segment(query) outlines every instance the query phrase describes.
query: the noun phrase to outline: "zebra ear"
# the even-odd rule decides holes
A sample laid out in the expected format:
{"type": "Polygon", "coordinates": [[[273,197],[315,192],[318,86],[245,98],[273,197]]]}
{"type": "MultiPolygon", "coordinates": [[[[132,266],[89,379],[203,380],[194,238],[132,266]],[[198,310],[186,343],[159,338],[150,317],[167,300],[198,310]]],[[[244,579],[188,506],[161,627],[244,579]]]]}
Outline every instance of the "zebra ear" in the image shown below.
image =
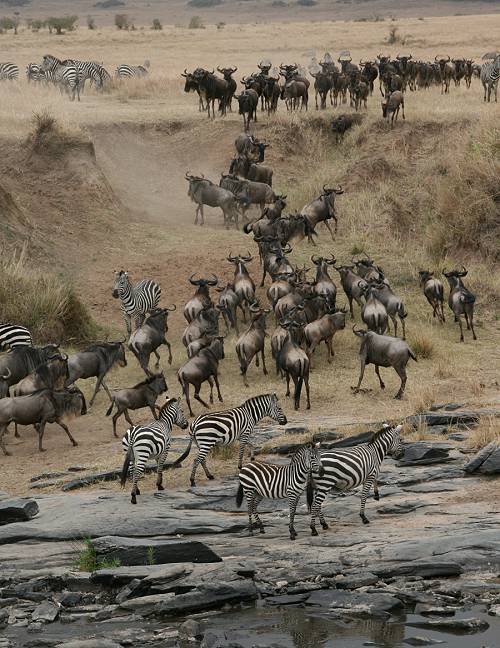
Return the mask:
{"type": "Polygon", "coordinates": [[[320,442],[318,442],[314,444],[314,447],[318,449],[320,448],[320,442]]]}

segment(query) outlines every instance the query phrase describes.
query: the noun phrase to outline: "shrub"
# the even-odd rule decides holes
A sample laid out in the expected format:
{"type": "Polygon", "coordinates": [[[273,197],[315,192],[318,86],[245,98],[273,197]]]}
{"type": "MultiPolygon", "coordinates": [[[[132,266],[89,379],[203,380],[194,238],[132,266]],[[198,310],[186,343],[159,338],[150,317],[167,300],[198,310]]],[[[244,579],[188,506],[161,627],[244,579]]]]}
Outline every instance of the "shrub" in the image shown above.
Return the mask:
{"type": "Polygon", "coordinates": [[[125,2],[121,0],[105,0],[97,2],[93,5],[95,8],[104,9],[121,6],[125,6],[125,2]]]}
{"type": "Polygon", "coordinates": [[[114,20],[115,26],[120,30],[128,30],[130,25],[129,24],[128,14],[116,14],[114,20]]]}
{"type": "Polygon", "coordinates": [[[222,0],[189,0],[187,3],[188,6],[198,8],[204,8],[216,6],[222,4],[222,0]]]}
{"type": "Polygon", "coordinates": [[[75,24],[79,17],[73,14],[72,16],[56,17],[49,17],[46,22],[50,33],[55,30],[57,35],[60,35],[64,33],[64,31],[74,31],[76,26],[75,24]]]}
{"type": "Polygon", "coordinates": [[[307,7],[309,7],[317,5],[317,1],[315,0],[297,0],[297,5],[307,7]]]}
{"type": "Polygon", "coordinates": [[[390,45],[395,44],[399,44],[403,45],[406,44],[407,39],[399,33],[399,29],[396,25],[392,25],[394,26],[389,27],[389,33],[387,38],[386,43],[390,45]]]}
{"type": "Polygon", "coordinates": [[[409,341],[409,345],[417,357],[418,358],[429,359],[433,357],[434,353],[434,345],[431,339],[430,339],[423,333],[417,333],[410,337],[412,338],[409,341]]]}
{"type": "Polygon", "coordinates": [[[217,29],[219,30],[223,29],[226,25],[226,23],[221,21],[217,23],[217,29]]]}
{"type": "Polygon", "coordinates": [[[152,24],[152,29],[155,30],[162,30],[163,28],[161,23],[159,19],[158,18],[154,18],[152,24]]]}
{"type": "Polygon", "coordinates": [[[87,25],[89,30],[94,30],[96,29],[95,20],[92,16],[87,16],[87,25]]]}
{"type": "Polygon", "coordinates": [[[84,538],[83,542],[85,547],[81,550],[77,560],[76,566],[80,571],[89,572],[93,572],[100,569],[119,567],[121,563],[120,563],[119,559],[98,559],[96,551],[92,544],[91,538],[84,538]]]}
{"type": "Polygon", "coordinates": [[[32,32],[36,33],[45,26],[45,21],[43,21],[38,19],[34,19],[29,22],[28,26],[32,31],[32,32]]]}
{"type": "Polygon", "coordinates": [[[1,32],[5,31],[14,30],[14,33],[17,34],[17,24],[14,19],[13,19],[9,17],[4,17],[0,18],[0,30],[1,32]]]}
{"type": "Polygon", "coordinates": [[[196,15],[191,18],[188,27],[190,29],[204,29],[204,25],[201,17],[196,15]]]}

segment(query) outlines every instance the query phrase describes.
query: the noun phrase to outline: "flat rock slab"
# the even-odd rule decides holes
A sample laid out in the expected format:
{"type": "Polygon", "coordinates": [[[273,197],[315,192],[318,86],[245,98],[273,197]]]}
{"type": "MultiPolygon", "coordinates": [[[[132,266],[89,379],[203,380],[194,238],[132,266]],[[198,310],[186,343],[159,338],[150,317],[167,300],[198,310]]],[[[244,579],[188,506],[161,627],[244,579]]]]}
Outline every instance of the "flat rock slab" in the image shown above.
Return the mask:
{"type": "Polygon", "coordinates": [[[187,535],[236,533],[241,531],[246,527],[247,523],[243,516],[230,516],[214,511],[184,511],[181,515],[171,507],[167,500],[163,502],[153,497],[151,493],[145,493],[138,498],[138,504],[134,506],[130,504],[128,494],[112,494],[93,491],[78,493],[71,497],[61,494],[40,496],[35,499],[41,510],[37,517],[28,521],[6,526],[0,535],[0,544],[7,544],[24,540],[72,540],[85,537],[95,538],[108,535],[111,528],[117,536],[142,537],[164,535],[187,535]]]}
{"type": "Polygon", "coordinates": [[[404,445],[404,456],[401,460],[397,462],[397,466],[426,465],[450,460],[448,453],[452,446],[448,446],[442,447],[441,444],[421,443],[413,443],[404,445]]]}
{"type": "Polygon", "coordinates": [[[55,648],[121,648],[121,644],[120,644],[108,639],[101,638],[97,639],[86,639],[82,640],[78,639],[56,644],[55,648]]]}
{"type": "Polygon", "coordinates": [[[105,536],[93,540],[92,544],[98,557],[114,560],[119,560],[120,564],[125,566],[146,565],[148,561],[154,564],[177,563],[206,563],[221,562],[222,560],[210,547],[199,541],[177,539],[173,540],[168,540],[157,538],[136,538],[112,536],[105,536]]]}
{"type": "Polygon", "coordinates": [[[410,513],[420,508],[429,506],[419,501],[406,501],[390,505],[386,505],[376,509],[379,514],[397,514],[397,515],[410,513]]]}
{"type": "MultiPolygon", "coordinates": [[[[121,474],[122,468],[118,468],[109,471],[99,472],[84,476],[84,477],[74,479],[65,483],[62,487],[61,490],[65,492],[78,489],[101,482],[115,481],[121,478],[121,474]]],[[[156,471],[157,467],[156,463],[150,463],[145,466],[144,472],[148,474],[156,471]]],[[[177,468],[181,465],[174,465],[174,462],[166,462],[165,465],[166,468],[172,467],[177,468]]]]}
{"type": "Polygon", "coordinates": [[[300,593],[302,594],[284,595],[280,595],[267,597],[264,601],[265,605],[270,606],[278,606],[295,605],[299,605],[305,602],[309,596],[309,593],[300,593]]]}
{"type": "Polygon", "coordinates": [[[458,576],[463,572],[462,568],[458,563],[433,561],[433,562],[415,561],[409,563],[383,567],[379,567],[375,566],[372,570],[377,576],[384,578],[399,576],[419,576],[423,578],[433,578],[447,576],[458,576]]]}
{"type": "Polygon", "coordinates": [[[39,510],[38,504],[34,499],[17,498],[15,499],[4,499],[0,500],[0,525],[3,525],[30,520],[38,514],[39,510]]]}
{"type": "Polygon", "coordinates": [[[489,628],[489,623],[483,619],[475,618],[468,618],[466,619],[435,619],[419,622],[410,622],[405,625],[413,627],[426,628],[430,630],[438,630],[447,632],[451,634],[455,634],[459,635],[466,634],[472,634],[480,632],[483,632],[489,628]]]}
{"type": "Polygon", "coordinates": [[[306,602],[306,606],[316,606],[323,607],[333,610],[340,609],[348,612],[361,613],[376,616],[382,615],[383,616],[402,607],[402,602],[397,598],[388,594],[373,594],[352,592],[344,590],[321,590],[313,592],[306,602]]]}
{"type": "Polygon", "coordinates": [[[201,585],[195,590],[182,594],[177,595],[170,599],[156,605],[152,613],[156,616],[180,616],[210,609],[216,609],[222,607],[227,604],[234,604],[239,602],[256,600],[258,596],[257,588],[253,582],[244,579],[228,583],[222,582],[201,585]]]}
{"type": "Polygon", "coordinates": [[[415,427],[424,424],[430,427],[437,425],[456,426],[473,426],[477,424],[480,418],[479,413],[472,411],[465,411],[446,412],[425,412],[412,416],[407,417],[406,422],[415,427]]]}
{"type": "Polygon", "coordinates": [[[475,455],[464,467],[464,471],[468,473],[475,473],[475,472],[487,475],[500,474],[500,442],[496,441],[492,441],[475,455]]]}
{"type": "Polygon", "coordinates": [[[50,623],[56,620],[59,615],[60,605],[51,601],[45,601],[37,606],[34,610],[32,614],[32,621],[39,621],[43,623],[50,623]]]}
{"type": "Polygon", "coordinates": [[[411,637],[403,639],[403,643],[410,646],[429,646],[441,644],[446,642],[442,640],[438,640],[426,637],[418,636],[414,636],[416,637],[411,637]]]}
{"type": "Polygon", "coordinates": [[[451,481],[447,482],[443,481],[439,481],[436,483],[427,483],[417,484],[406,486],[403,490],[408,492],[415,493],[431,493],[448,492],[458,490],[461,488],[459,485],[451,481]]]}

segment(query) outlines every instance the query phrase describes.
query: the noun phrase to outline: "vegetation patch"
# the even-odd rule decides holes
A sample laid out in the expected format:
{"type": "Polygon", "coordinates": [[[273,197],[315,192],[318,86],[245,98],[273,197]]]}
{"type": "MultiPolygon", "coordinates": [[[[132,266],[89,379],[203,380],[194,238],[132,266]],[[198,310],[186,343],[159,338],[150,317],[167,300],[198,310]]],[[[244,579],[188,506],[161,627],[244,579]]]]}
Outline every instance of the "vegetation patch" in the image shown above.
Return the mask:
{"type": "Polygon", "coordinates": [[[76,563],[76,567],[83,572],[93,572],[100,569],[106,569],[118,567],[121,565],[120,560],[115,558],[111,559],[99,559],[95,549],[90,538],[83,538],[83,548],[79,554],[76,563]]]}

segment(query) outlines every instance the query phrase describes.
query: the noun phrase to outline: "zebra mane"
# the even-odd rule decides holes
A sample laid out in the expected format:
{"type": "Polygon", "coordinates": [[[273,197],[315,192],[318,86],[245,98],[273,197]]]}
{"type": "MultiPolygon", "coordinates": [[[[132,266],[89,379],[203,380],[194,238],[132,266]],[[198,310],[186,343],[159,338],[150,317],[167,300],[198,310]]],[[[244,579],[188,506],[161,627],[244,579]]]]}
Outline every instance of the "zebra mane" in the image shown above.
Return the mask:
{"type": "Polygon", "coordinates": [[[374,443],[378,440],[386,433],[390,431],[394,430],[394,426],[390,426],[386,425],[379,430],[373,433],[372,438],[368,441],[369,445],[374,443]]]}

